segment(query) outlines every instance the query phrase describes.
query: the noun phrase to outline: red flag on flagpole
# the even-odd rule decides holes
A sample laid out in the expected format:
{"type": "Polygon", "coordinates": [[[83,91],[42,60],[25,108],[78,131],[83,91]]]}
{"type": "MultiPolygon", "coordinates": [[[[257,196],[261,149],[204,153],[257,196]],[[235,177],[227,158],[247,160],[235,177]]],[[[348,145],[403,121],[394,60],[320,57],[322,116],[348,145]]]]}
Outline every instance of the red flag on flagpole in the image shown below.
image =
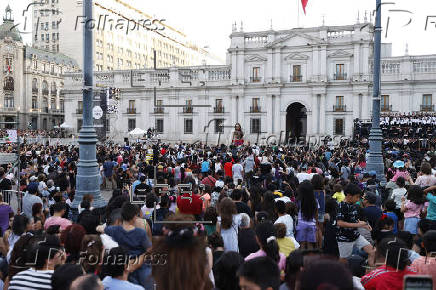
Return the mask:
{"type": "Polygon", "coordinates": [[[308,1],[309,0],[301,0],[302,4],[303,10],[306,16],[306,8],[308,1]]]}

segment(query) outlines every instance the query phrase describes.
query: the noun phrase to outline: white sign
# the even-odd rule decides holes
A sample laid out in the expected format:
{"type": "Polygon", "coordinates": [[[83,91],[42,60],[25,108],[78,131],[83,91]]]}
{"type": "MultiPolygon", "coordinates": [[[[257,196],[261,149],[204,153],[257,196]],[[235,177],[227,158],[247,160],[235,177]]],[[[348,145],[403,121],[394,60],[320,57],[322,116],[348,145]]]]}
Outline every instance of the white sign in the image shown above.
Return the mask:
{"type": "Polygon", "coordinates": [[[17,130],[7,130],[7,134],[10,142],[17,142],[17,130]]]}
{"type": "Polygon", "coordinates": [[[101,107],[99,106],[95,106],[93,109],[93,118],[97,120],[101,119],[103,115],[103,111],[101,107]]]}
{"type": "Polygon", "coordinates": [[[15,163],[13,162],[17,161],[17,155],[14,153],[0,153],[0,164],[4,164],[15,163]]]}

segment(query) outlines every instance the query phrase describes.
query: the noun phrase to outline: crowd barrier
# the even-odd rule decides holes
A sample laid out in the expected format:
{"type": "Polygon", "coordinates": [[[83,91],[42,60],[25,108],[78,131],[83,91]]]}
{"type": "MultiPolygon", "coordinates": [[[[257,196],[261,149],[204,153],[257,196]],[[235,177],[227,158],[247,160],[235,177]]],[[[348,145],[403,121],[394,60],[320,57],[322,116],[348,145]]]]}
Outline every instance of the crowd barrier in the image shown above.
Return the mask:
{"type": "Polygon", "coordinates": [[[23,198],[24,193],[20,191],[14,190],[2,190],[0,193],[1,193],[3,198],[3,202],[5,202],[10,205],[15,212],[15,213],[22,212],[23,198]]]}

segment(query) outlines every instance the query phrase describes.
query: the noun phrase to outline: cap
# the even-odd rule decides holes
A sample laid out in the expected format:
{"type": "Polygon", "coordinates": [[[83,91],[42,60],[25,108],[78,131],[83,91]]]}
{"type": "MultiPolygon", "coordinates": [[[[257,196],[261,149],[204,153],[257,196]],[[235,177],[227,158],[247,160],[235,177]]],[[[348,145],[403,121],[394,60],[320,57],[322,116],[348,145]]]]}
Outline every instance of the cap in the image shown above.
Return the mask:
{"type": "Polygon", "coordinates": [[[373,193],[365,193],[364,199],[368,201],[371,204],[375,204],[377,200],[377,196],[373,193]]]}
{"type": "Polygon", "coordinates": [[[29,183],[29,185],[27,187],[27,191],[31,194],[35,194],[38,190],[38,184],[34,183],[29,183]]]}
{"type": "Polygon", "coordinates": [[[405,166],[405,163],[402,161],[400,160],[398,160],[393,163],[394,168],[401,168],[405,166]]]}
{"type": "Polygon", "coordinates": [[[375,170],[371,170],[370,172],[369,170],[369,175],[372,176],[376,176],[377,174],[375,170]]]}
{"type": "Polygon", "coordinates": [[[31,181],[36,181],[37,179],[37,177],[36,176],[32,176],[28,179],[31,181]]]}

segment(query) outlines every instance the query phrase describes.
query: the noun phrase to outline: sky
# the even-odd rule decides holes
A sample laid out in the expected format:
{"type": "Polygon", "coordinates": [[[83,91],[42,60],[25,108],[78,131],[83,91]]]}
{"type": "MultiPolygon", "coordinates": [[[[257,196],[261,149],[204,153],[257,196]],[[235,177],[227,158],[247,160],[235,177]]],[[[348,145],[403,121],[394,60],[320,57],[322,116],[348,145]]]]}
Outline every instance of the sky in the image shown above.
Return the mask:
{"type": "MultiPolygon", "coordinates": [[[[217,1],[183,0],[162,0],[156,1],[134,0],[125,0],[148,14],[165,19],[168,24],[184,32],[192,40],[202,46],[207,46],[211,52],[224,59],[230,41],[229,36],[232,30],[232,23],[237,22],[238,31],[242,22],[244,31],[248,32],[265,30],[269,30],[272,22],[273,30],[290,29],[296,27],[313,27],[322,25],[324,17],[325,26],[355,24],[360,13],[360,21],[363,21],[365,13],[372,13],[376,4],[376,0],[309,0],[305,16],[302,10],[300,0],[244,0],[223,0],[217,1]],[[300,9],[299,22],[297,16],[300,9]]],[[[382,10],[383,15],[382,19],[383,33],[382,42],[393,42],[393,56],[404,55],[407,42],[410,55],[431,54],[436,54],[436,0],[421,0],[417,1],[405,0],[387,0],[383,2],[396,3],[383,5],[382,10]],[[406,10],[404,12],[394,10],[406,10]],[[411,20],[410,24],[405,26],[411,20]]],[[[22,23],[21,28],[24,28],[24,18],[21,14],[23,10],[32,0],[0,0],[0,9],[2,16],[8,3],[13,10],[16,22],[22,23]]],[[[30,35],[25,35],[24,39],[28,44],[31,40],[30,35]]]]}

